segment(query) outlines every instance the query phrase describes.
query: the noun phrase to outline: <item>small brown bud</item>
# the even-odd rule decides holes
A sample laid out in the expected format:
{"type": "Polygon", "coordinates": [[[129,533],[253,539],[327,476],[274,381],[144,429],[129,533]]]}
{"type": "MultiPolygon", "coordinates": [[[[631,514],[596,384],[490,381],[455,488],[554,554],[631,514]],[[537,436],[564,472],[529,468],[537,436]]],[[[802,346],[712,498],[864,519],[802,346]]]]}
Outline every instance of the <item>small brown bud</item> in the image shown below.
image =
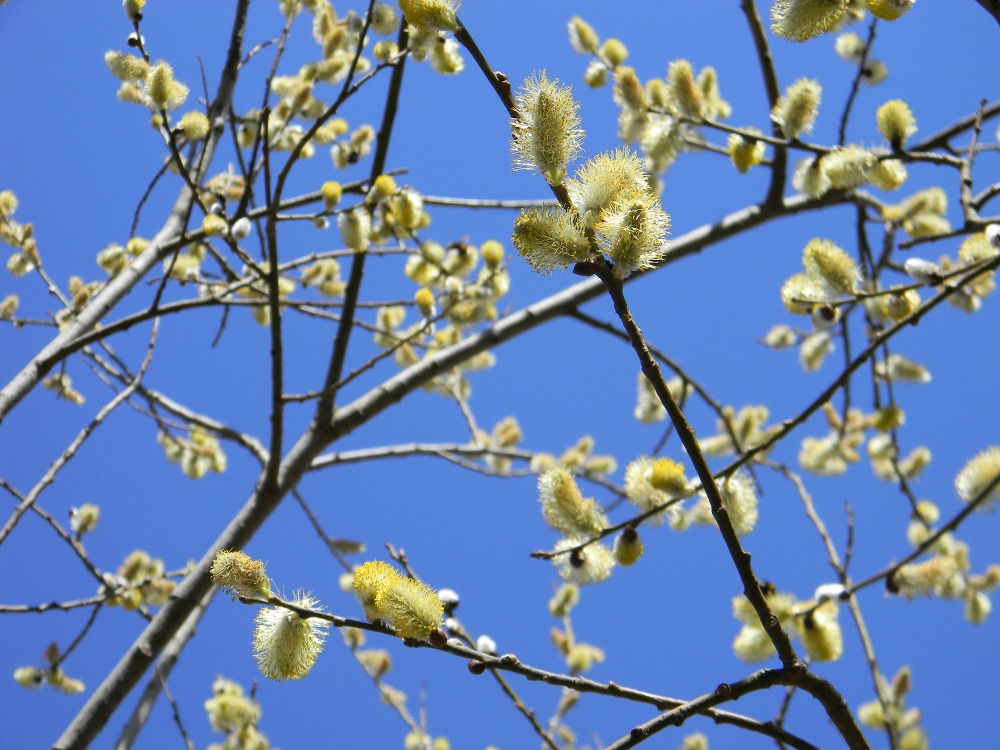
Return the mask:
{"type": "Polygon", "coordinates": [[[467,665],[468,670],[475,675],[479,675],[484,673],[486,666],[484,662],[480,660],[470,660],[467,665]]]}

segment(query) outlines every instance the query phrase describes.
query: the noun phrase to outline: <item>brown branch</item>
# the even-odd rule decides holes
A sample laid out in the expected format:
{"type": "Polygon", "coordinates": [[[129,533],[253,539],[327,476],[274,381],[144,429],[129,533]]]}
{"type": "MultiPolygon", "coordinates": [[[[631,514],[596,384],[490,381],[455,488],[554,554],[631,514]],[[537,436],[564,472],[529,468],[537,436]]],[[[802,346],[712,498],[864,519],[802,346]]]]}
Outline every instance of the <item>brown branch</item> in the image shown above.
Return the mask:
{"type": "Polygon", "coordinates": [[[976,0],[976,2],[1000,24],[1000,0],[976,0]]]}
{"type": "MultiPolygon", "coordinates": [[[[1000,101],[997,101],[981,110],[981,115],[979,109],[966,117],[960,119],[910,146],[910,151],[927,151],[938,148],[950,149],[950,141],[960,134],[974,127],[978,119],[985,121],[1000,113],[1000,101]]],[[[984,0],[992,4],[996,4],[996,0],[984,0]]]]}
{"type": "MultiPolygon", "coordinates": [[[[442,645],[435,645],[428,642],[405,639],[406,645],[416,648],[427,648],[457,656],[470,660],[470,672],[480,674],[488,670],[498,670],[518,674],[529,680],[563,687],[583,693],[592,693],[654,706],[659,710],[673,709],[686,705],[687,701],[626,687],[613,682],[600,683],[581,676],[571,676],[548,671],[525,664],[514,654],[493,655],[478,651],[465,645],[456,638],[450,638],[442,645]]],[[[709,707],[697,711],[719,724],[728,724],[773,738],[800,750],[817,750],[814,746],[768,722],[760,722],[745,716],[709,707]]],[[[305,618],[323,619],[338,628],[349,627],[396,637],[395,631],[382,623],[369,623],[302,607],[272,595],[268,600],[240,598],[243,603],[283,607],[305,618]]],[[[828,683],[806,672],[798,678],[804,689],[821,692],[828,683]]],[[[788,670],[770,670],[783,672],[788,670]]]]}
{"type": "MultiPolygon", "coordinates": [[[[148,248],[117,275],[46,345],[0,391],[0,422],[41,380],[64,355],[65,349],[81,336],[89,332],[154,268],[174,250],[176,242],[184,230],[186,219],[196,198],[192,191],[185,185],[161,228],[150,242],[148,248]]],[[[221,77],[216,97],[209,109],[209,121],[213,122],[228,110],[235,85],[239,51],[243,36],[245,9],[250,0],[241,0],[236,13],[237,20],[231,37],[229,55],[221,77]]],[[[200,162],[202,166],[195,182],[200,182],[211,161],[223,130],[214,127],[206,140],[200,162]]]]}
{"type": "Polygon", "coordinates": [[[122,402],[128,399],[137,388],[151,361],[158,330],[158,323],[154,323],[153,329],[144,359],[139,371],[126,388],[114,396],[77,435],[71,443],[51,465],[44,475],[27,494],[24,499],[13,512],[0,531],[0,545],[9,536],[25,512],[32,507],[44,490],[53,482],[60,471],[74,456],[91,435],[122,402]]]}
{"type": "Polygon", "coordinates": [[[621,280],[616,277],[612,268],[600,258],[594,262],[578,263],[573,271],[582,275],[594,274],[601,280],[611,298],[615,311],[625,328],[642,370],[668,414],[708,497],[715,520],[743,585],[743,593],[753,607],[761,624],[786,668],[793,668],[801,664],[782,625],[767,603],[751,564],[750,555],[742,547],[711,471],[703,454],[694,431],[671,394],[660,369],[647,347],[642,333],[632,316],[625,297],[621,280]]]}
{"type": "MultiPolygon", "coordinates": [[[[753,571],[749,554],[743,549],[694,432],[671,395],[657,364],[647,348],[641,331],[633,319],[624,296],[622,281],[615,276],[612,268],[600,261],[577,264],[577,268],[594,273],[602,281],[627,332],[642,369],[668,413],[698,475],[711,505],[713,514],[744,587],[742,592],[754,609],[761,624],[775,648],[783,665],[781,672],[789,675],[789,684],[799,685],[822,704],[831,720],[852,750],[868,749],[868,745],[843,698],[831,684],[809,673],[797,656],[778,618],[771,610],[763,594],[759,581],[753,571]]],[[[684,707],[680,707],[675,719],[660,717],[664,727],[686,715],[684,707]]],[[[716,693],[730,694],[720,686],[716,693]]],[[[708,697],[705,705],[714,705],[708,697]]],[[[643,733],[636,740],[646,737],[643,733]]]]}
{"type": "MultiPolygon", "coordinates": [[[[484,331],[428,357],[338,410],[329,428],[314,421],[285,456],[279,472],[277,488],[270,492],[257,487],[237,514],[204,553],[191,572],[123,656],[54,746],[59,750],[89,744],[211,586],[208,573],[218,549],[243,549],[286,494],[294,488],[322,450],[336,439],[342,437],[441,373],[483,350],[520,335],[602,293],[602,284],[596,280],[587,280],[506,317],[484,331]]],[[[727,238],[777,218],[849,201],[856,196],[850,192],[817,199],[798,197],[786,199],[777,207],[750,206],[676,238],[664,264],[675,262],[727,238]]]]}
{"type": "MultiPolygon", "coordinates": [[[[767,98],[769,112],[773,109],[780,96],[780,91],[773,59],[770,52],[766,34],[760,19],[755,0],[741,0],[740,5],[747,21],[760,67],[767,98]]],[[[765,203],[772,206],[780,205],[786,183],[788,154],[786,146],[776,144],[771,167],[771,176],[765,203]]],[[[784,140],[782,131],[777,123],[771,122],[773,138],[784,140]]]]}
{"type": "MultiPolygon", "coordinates": [[[[352,324],[364,271],[366,252],[354,255],[345,292],[340,324],[337,330],[324,382],[324,392],[317,405],[316,421],[324,430],[328,429],[333,419],[334,405],[338,391],[336,385],[341,379],[345,363],[347,350],[353,328],[352,324]]],[[[387,92],[382,121],[379,128],[370,176],[371,183],[384,171],[393,126],[396,118],[406,59],[401,57],[394,65],[387,92]]],[[[405,23],[400,29],[397,38],[397,44],[400,49],[406,48],[408,37],[405,23]]]]}
{"type": "Polygon", "coordinates": [[[162,688],[165,689],[165,681],[176,664],[184,647],[193,636],[197,625],[207,609],[215,593],[215,589],[210,589],[205,595],[201,603],[191,614],[166,646],[157,664],[156,672],[148,682],[114,746],[114,750],[127,750],[133,745],[150,714],[162,688]]]}
{"type": "MultiPolygon", "coordinates": [[[[187,618],[194,606],[208,591],[206,584],[189,586],[195,590],[191,600],[180,607],[171,607],[172,600],[165,605],[140,637],[138,641],[94,692],[53,746],[62,749],[86,747],[91,743],[152,661],[187,618]],[[165,620],[171,624],[153,639],[147,639],[146,633],[165,620]],[[170,610],[179,610],[176,623],[170,621],[170,610]]],[[[88,330],[114,307],[161,257],[162,247],[175,238],[182,224],[182,217],[190,207],[193,198],[186,186],[164,226],[151,243],[149,248],[126,269],[112,280],[106,288],[63,333],[50,342],[0,394],[0,420],[34,386],[52,364],[46,362],[50,355],[61,350],[65,344],[88,330]]],[[[237,3],[227,57],[216,96],[209,110],[211,121],[227,112],[235,86],[249,1],[241,0],[237,3]]],[[[205,144],[206,157],[203,162],[206,166],[222,131],[214,130],[205,144]]],[[[189,576],[178,588],[183,590],[186,583],[195,580],[196,576],[189,576]]]]}
{"type": "Polygon", "coordinates": [[[986,485],[977,496],[969,501],[964,508],[927,538],[912,551],[897,562],[883,570],[851,585],[848,590],[852,594],[872,584],[884,579],[891,581],[892,576],[901,568],[932,548],[942,536],[958,528],[967,517],[986,503],[995,489],[1000,487],[1000,473],[993,480],[986,485]]]}
{"type": "Polygon", "coordinates": [[[861,80],[865,72],[865,68],[871,48],[875,39],[876,29],[878,19],[873,17],[869,26],[868,37],[862,50],[861,57],[858,62],[858,67],[847,99],[842,112],[838,132],[838,145],[843,146],[846,140],[846,133],[851,111],[859,90],[861,80]]]}

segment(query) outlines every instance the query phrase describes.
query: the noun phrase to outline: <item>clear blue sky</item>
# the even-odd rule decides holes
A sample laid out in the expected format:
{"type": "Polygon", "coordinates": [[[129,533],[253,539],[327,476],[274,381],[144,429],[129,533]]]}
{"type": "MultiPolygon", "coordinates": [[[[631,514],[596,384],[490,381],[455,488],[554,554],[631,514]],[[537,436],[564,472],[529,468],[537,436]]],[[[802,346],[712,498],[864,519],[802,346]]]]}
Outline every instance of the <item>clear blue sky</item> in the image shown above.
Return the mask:
{"type": "MultiPolygon", "coordinates": [[[[130,28],[117,4],[13,0],[0,10],[0,186],[15,191],[21,203],[16,219],[33,222],[46,269],[61,284],[72,274],[101,278],[93,256],[107,244],[126,241],[136,201],[162,162],[163,148],[142,107],[119,103],[102,55],[123,45],[130,28]]],[[[380,559],[385,541],[404,548],[426,582],[461,592],[460,620],[532,665],[561,672],[545,604],[559,579],[549,564],[528,557],[556,540],[540,518],[534,479],[491,479],[427,458],[345,466],[307,477],[301,488],[331,535],[361,540],[380,559]]],[[[627,287],[639,326],[724,404],[767,404],[773,422],[796,415],[835,375],[843,348],[816,374],[803,374],[793,351],[773,352],[756,343],[773,323],[797,324],[779,302],[781,282],[799,269],[802,246],[818,235],[855,250],[854,212],[843,208],[789,219],[719,245],[627,287]]],[[[517,83],[538,68],[572,85],[581,103],[587,156],[619,145],[610,89],[588,90],[581,82],[587,61],[569,48],[565,24],[574,13],[625,42],[640,79],[663,75],[674,58],[716,67],[733,124],[766,127],[768,107],[739,3],[470,2],[460,15],[495,68],[517,83]]],[[[662,528],[645,532],[646,558],[585,592],[573,619],[577,638],[604,647],[608,659],[588,676],[688,699],[752,672],[733,656],[730,602],[741,586],[716,531],[697,527],[681,535],[662,528]]],[[[164,459],[151,421],[123,407],[99,430],[39,502],[59,520],[84,501],[101,504],[103,517],[86,546],[97,565],[112,572],[131,549],[144,548],[174,569],[200,556],[252,490],[257,471],[247,455],[228,445],[229,472],[191,482],[164,459]]],[[[529,449],[559,453],[586,433],[619,460],[618,483],[629,460],[652,449],[662,431],[633,420],[637,365],[623,344],[570,321],[559,321],[498,348],[496,368],[471,376],[475,417],[486,430],[509,413],[518,416],[529,449]]],[[[312,675],[298,683],[276,684],[259,677],[250,649],[254,610],[218,598],[168,683],[196,748],[216,741],[202,707],[217,673],[248,686],[258,677],[263,729],[273,746],[400,747],[406,727],[385,707],[334,631],[312,675]]],[[[998,618],[976,627],[963,621],[960,601],[887,599],[878,585],[859,596],[882,669],[890,676],[905,663],[914,669],[911,696],[935,747],[986,747],[997,734],[998,618]]],[[[951,483],[965,461],[1000,438],[996,298],[975,316],[942,308],[894,345],[934,373],[930,385],[898,387],[908,421],[900,436],[905,449],[927,444],[934,460],[913,491],[938,503],[946,519],[960,507],[951,483]]],[[[409,169],[405,180],[430,196],[548,198],[539,176],[510,170],[506,113],[467,56],[466,71],[446,79],[423,65],[409,65],[388,167],[409,169]]],[[[860,91],[848,140],[877,144],[873,113],[886,99],[906,99],[924,136],[998,98],[995,51],[1000,30],[973,0],[921,2],[897,24],[880,24],[873,54],[890,66],[886,83],[860,91]]],[[[267,433],[268,332],[236,310],[218,347],[210,348],[220,319],[215,311],[165,320],[147,384],[206,414],[263,438],[267,433]]],[[[395,666],[386,681],[408,694],[411,712],[425,704],[429,731],[460,748],[537,746],[537,738],[488,677],[473,677],[453,658],[373,636],[368,646],[392,651],[395,666]]],[[[49,746],[86,699],[24,690],[8,677],[18,665],[37,663],[50,640],[64,647],[83,627],[86,611],[0,616],[0,700],[6,709],[0,749],[49,746]]],[[[808,478],[810,490],[841,552],[846,534],[845,499],[857,513],[852,576],[862,578],[906,554],[907,501],[894,486],[876,481],[864,461],[841,479],[808,478]]],[[[68,370],[88,401],[77,408],[38,388],[0,425],[0,477],[25,492],[109,397],[109,390],[78,360],[68,370]]],[[[761,523],[745,540],[759,575],[803,599],[834,575],[790,485],[762,470],[761,523]]],[[[200,64],[214,93],[234,4],[151,0],[142,27],[154,57],[168,59],[196,98],[202,95],[200,64]]],[[[30,514],[0,549],[0,605],[78,599],[94,594],[94,582],[44,524],[30,514]]],[[[340,571],[291,499],[276,512],[248,550],[286,592],[305,587],[336,614],[359,616],[359,607],[336,585],[340,571]]],[[[764,171],[738,176],[723,156],[688,153],[666,174],[663,200],[676,236],[756,201],[767,185],[764,171]]],[[[466,424],[454,403],[420,392],[340,442],[339,450],[421,441],[466,441],[466,424]]],[[[799,45],[770,37],[782,88],[803,75],[821,80],[825,96],[813,140],[832,143],[853,68],[834,54],[832,36],[799,45]]],[[[65,670],[95,688],[144,624],[135,614],[106,609],[65,670]]],[[[586,695],[568,718],[581,744],[608,744],[654,714],[647,707],[586,695]]],[[[288,333],[288,391],[306,391],[319,384],[332,333],[314,323],[293,322],[288,333]]],[[[514,214],[435,209],[431,234],[437,241],[509,239],[514,214]]],[[[844,610],[845,656],[815,670],[840,688],[852,709],[874,697],[857,635],[844,610]]],[[[49,338],[49,328],[0,326],[0,382],[6,383],[49,338]]],[[[774,747],[770,742],[696,719],[651,741],[650,747],[677,747],[684,732],[705,731],[715,747],[774,747]]],[[[534,276],[513,257],[512,311],[578,281],[572,275],[534,276]]],[[[997,560],[998,516],[988,513],[961,528],[976,571],[997,560]]],[[[824,747],[836,745],[826,719],[805,695],[793,699],[787,728],[824,747]]],[[[414,288],[392,261],[370,266],[364,300],[410,297],[414,288]]],[[[19,293],[25,317],[43,318],[56,307],[37,278],[14,279],[3,273],[0,294],[19,293]]],[[[336,175],[322,147],[292,185],[292,192],[315,190],[323,180],[363,178],[370,162],[336,175]]],[[[954,171],[916,167],[899,197],[939,182],[949,193],[951,222],[960,223],[954,171]]],[[[182,746],[167,707],[161,700],[138,746],[163,749],[182,746]]],[[[281,21],[276,2],[253,3],[247,47],[277,36],[281,21]]],[[[259,105],[270,46],[247,68],[236,95],[237,110],[259,105]]],[[[155,233],[180,186],[175,178],[160,186],[145,207],[138,234],[155,233]]],[[[385,82],[377,82],[343,113],[352,127],[377,121],[385,82]]],[[[338,247],[337,234],[293,231],[283,238],[288,256],[338,247]]],[[[552,714],[558,691],[513,677],[510,682],[543,720],[552,714]]],[[[296,24],[282,73],[292,73],[316,53],[305,19],[296,24]]],[[[725,707],[764,720],[776,714],[782,692],[771,691],[725,707]]],[[[774,457],[795,466],[800,438],[826,431],[814,417],[774,457]]],[[[149,330],[117,338],[115,349],[137,365],[149,330]]],[[[976,163],[976,190],[995,180],[997,154],[985,153],[976,163]]],[[[344,394],[352,399],[395,371],[386,362],[344,394]]],[[[111,747],[132,701],[115,715],[94,747],[111,747]]],[[[713,415],[698,405],[689,415],[700,436],[714,433],[713,415]]],[[[926,257],[957,253],[958,239],[923,247],[926,257]]],[[[365,334],[350,349],[354,366],[375,349],[365,334]]],[[[870,411],[870,388],[862,377],[855,390],[856,405],[870,411]]],[[[599,299],[586,311],[610,320],[611,304],[599,299]]],[[[292,434],[309,419],[305,408],[290,412],[292,434]]],[[[149,290],[141,289],[125,309],[140,310],[149,290]]],[[[228,150],[217,156],[213,175],[233,158],[228,150]]],[[[672,439],[664,455],[684,457],[672,439]]],[[[996,143],[992,121],[982,139],[996,143]]]]}

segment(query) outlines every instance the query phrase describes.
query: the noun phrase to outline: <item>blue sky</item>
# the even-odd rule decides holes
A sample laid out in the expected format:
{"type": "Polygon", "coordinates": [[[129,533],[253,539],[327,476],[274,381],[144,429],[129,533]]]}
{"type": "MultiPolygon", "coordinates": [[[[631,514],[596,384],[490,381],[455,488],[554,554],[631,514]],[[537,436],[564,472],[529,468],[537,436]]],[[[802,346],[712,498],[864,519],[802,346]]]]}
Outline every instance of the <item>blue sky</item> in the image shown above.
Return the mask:
{"type": "MultiPolygon", "coordinates": [[[[0,10],[0,186],[19,195],[18,220],[33,222],[46,270],[61,284],[72,274],[101,278],[93,256],[107,244],[126,241],[136,201],[163,160],[162,145],[143,108],[118,102],[102,55],[123,45],[130,28],[118,5],[11,1],[0,10]]],[[[540,517],[534,479],[485,478],[433,458],[342,466],[307,476],[301,488],[330,534],[363,541],[376,558],[387,541],[403,549],[427,583],[461,592],[460,619],[473,634],[485,632],[528,664],[561,672],[546,604],[558,579],[551,566],[527,555],[556,541],[540,517]]],[[[775,323],[796,324],[778,298],[783,279],[800,270],[801,249],[812,236],[828,237],[854,252],[854,212],[836,208],[787,219],[725,242],[626,287],[636,319],[649,340],[672,355],[723,404],[767,404],[775,422],[795,415],[836,376],[842,345],[818,374],[803,373],[793,351],[771,352],[756,341],[775,323]]],[[[716,67],[732,125],[766,126],[767,107],[749,35],[736,3],[623,2],[470,3],[460,14],[492,65],[516,83],[539,68],[573,87],[580,101],[587,156],[619,146],[610,89],[588,90],[581,82],[587,60],[568,47],[565,24],[574,13],[625,42],[640,79],[663,75],[674,58],[716,67]]],[[[718,533],[705,527],[678,534],[664,528],[645,532],[646,558],[584,594],[572,620],[578,639],[602,646],[608,658],[588,675],[685,699],[752,672],[732,655],[731,599],[741,588],[718,533]]],[[[102,521],[86,547],[101,569],[113,570],[132,549],[144,548],[174,570],[199,557],[254,488],[255,463],[230,445],[228,473],[191,482],[163,458],[151,421],[123,407],[102,426],[39,501],[57,520],[85,501],[102,505],[102,521]]],[[[472,375],[474,417],[486,429],[511,413],[520,419],[526,448],[558,454],[586,433],[619,461],[616,483],[629,460],[652,449],[663,429],[634,421],[636,359],[620,342],[569,320],[558,320],[498,348],[496,368],[472,375]]],[[[334,632],[312,675],[300,682],[279,684],[260,679],[250,651],[253,610],[218,598],[168,683],[196,748],[216,741],[201,707],[217,674],[258,687],[263,730],[276,748],[304,745],[400,747],[406,728],[386,707],[334,632]]],[[[995,298],[974,316],[944,306],[898,339],[894,349],[931,368],[932,383],[897,388],[908,422],[899,435],[905,449],[927,444],[934,460],[913,491],[938,503],[946,519],[960,508],[952,478],[968,459],[998,439],[1000,415],[994,376],[1000,366],[995,298]]],[[[997,618],[975,627],[963,621],[960,601],[890,599],[875,585],[859,597],[883,672],[911,665],[914,685],[908,704],[923,711],[922,725],[938,747],[980,746],[1000,729],[990,686],[998,677],[997,618]]],[[[430,196],[548,198],[539,176],[510,170],[506,113],[467,57],[462,75],[441,77],[425,65],[409,65],[388,166],[409,170],[404,180],[430,196]]],[[[924,136],[998,98],[994,71],[997,26],[973,0],[919,4],[899,22],[879,25],[873,54],[890,66],[886,83],[859,91],[849,141],[878,144],[873,112],[888,99],[906,99],[924,136]]],[[[165,320],[147,383],[196,410],[263,438],[267,431],[268,336],[244,311],[233,311],[218,347],[211,348],[220,316],[207,311],[165,320]]],[[[390,683],[408,694],[411,712],[424,705],[430,734],[449,736],[454,748],[534,746],[538,739],[488,677],[473,678],[455,658],[372,636],[368,646],[392,651],[390,683]]],[[[845,500],[856,513],[853,577],[860,579],[906,554],[907,501],[892,485],[876,481],[864,460],[844,477],[806,481],[841,553],[846,535],[845,500]]],[[[0,477],[26,492],[111,394],[80,360],[67,367],[88,403],[77,408],[38,388],[0,426],[0,477]]],[[[761,469],[761,522],[745,541],[759,576],[804,599],[834,575],[790,485],[761,469]]],[[[142,26],[147,43],[199,97],[202,64],[210,92],[215,90],[233,3],[152,2],[142,26]]],[[[95,583],[44,524],[30,514],[0,548],[0,605],[91,597],[95,583]]],[[[338,588],[339,570],[293,501],[277,511],[248,548],[283,590],[310,589],[333,613],[358,617],[360,608],[338,588]]],[[[767,185],[763,170],[739,177],[723,156],[687,153],[665,174],[663,200],[676,236],[757,201],[767,185]]],[[[419,392],[339,442],[337,451],[413,442],[468,440],[467,426],[454,402],[419,392]]],[[[834,54],[832,36],[801,45],[770,38],[782,88],[803,75],[821,80],[824,98],[813,141],[832,142],[853,69],[834,54]]],[[[0,747],[48,747],[86,699],[25,691],[5,676],[0,685],[7,720],[0,747]]],[[[0,677],[40,658],[50,640],[66,647],[86,622],[85,610],[0,617],[0,677]]],[[[106,609],[65,670],[95,688],[143,625],[138,615],[106,609]]],[[[608,744],[654,714],[638,705],[586,695],[568,718],[581,744],[608,744]]],[[[332,330],[296,319],[288,322],[289,391],[313,389],[322,375],[332,330]]],[[[435,208],[430,234],[437,241],[501,239],[508,249],[513,213],[435,208]]],[[[815,670],[840,688],[852,709],[874,696],[858,638],[844,610],[845,657],[815,670]]],[[[0,381],[6,383],[50,337],[50,328],[0,328],[0,381]]],[[[513,257],[511,311],[579,281],[570,274],[534,275],[513,257]]],[[[694,719],[682,731],[666,731],[649,746],[677,747],[684,732],[705,731],[714,747],[772,747],[770,741],[694,719]]],[[[959,530],[977,572],[996,561],[997,516],[984,513],[959,530]]],[[[363,300],[387,300],[413,295],[398,261],[370,265],[363,300]]],[[[835,745],[827,720],[805,696],[796,695],[787,728],[824,747],[835,745]]],[[[17,292],[25,317],[43,318],[54,306],[38,279],[2,276],[0,298],[17,292]]],[[[335,174],[322,148],[292,182],[291,192],[315,190],[323,180],[365,178],[369,163],[335,174]]],[[[956,174],[936,167],[914,167],[899,197],[937,183],[949,192],[951,222],[958,223],[956,174]]],[[[239,112],[259,104],[272,46],[246,67],[235,98],[239,112]]],[[[336,231],[289,229],[281,240],[288,256],[340,247],[336,231]]],[[[175,178],[160,185],[144,209],[138,234],[155,233],[180,186],[175,178]]],[[[161,700],[138,746],[181,747],[170,712],[161,700]]],[[[277,36],[281,21],[275,2],[253,4],[247,47],[277,36]]],[[[351,126],[378,122],[384,79],[343,112],[351,126]]],[[[292,73],[316,54],[307,23],[298,21],[281,72],[292,73]]],[[[510,682],[543,719],[554,710],[558,691],[513,677],[510,682]]],[[[771,690],[726,707],[765,720],[774,716],[783,695],[771,690]]],[[[115,338],[115,350],[136,366],[147,342],[148,328],[115,338]]],[[[814,417],[773,456],[795,467],[799,440],[826,430],[814,417]]],[[[343,395],[350,400],[396,372],[390,361],[352,384],[343,395]]],[[[987,152],[976,162],[976,190],[995,180],[997,154],[987,152]]],[[[688,415],[700,436],[715,432],[710,410],[695,404],[688,415]]],[[[127,702],[94,746],[111,747],[133,703],[127,702]]],[[[351,345],[351,366],[376,351],[367,333],[351,345]]],[[[957,253],[958,239],[924,246],[926,257],[957,253]]],[[[870,412],[870,387],[862,377],[855,390],[856,405],[870,412]]],[[[595,318],[612,319],[611,305],[601,298],[585,308],[595,318]]],[[[309,420],[307,407],[289,410],[292,434],[309,420]]],[[[140,310],[150,291],[142,287],[124,309],[140,310]]],[[[221,171],[234,155],[223,150],[211,173],[221,171]]],[[[982,139],[995,145],[996,124],[989,122],[982,139]]],[[[663,455],[684,458],[673,439],[663,455]]],[[[853,328],[855,352],[864,331],[853,328]]]]}

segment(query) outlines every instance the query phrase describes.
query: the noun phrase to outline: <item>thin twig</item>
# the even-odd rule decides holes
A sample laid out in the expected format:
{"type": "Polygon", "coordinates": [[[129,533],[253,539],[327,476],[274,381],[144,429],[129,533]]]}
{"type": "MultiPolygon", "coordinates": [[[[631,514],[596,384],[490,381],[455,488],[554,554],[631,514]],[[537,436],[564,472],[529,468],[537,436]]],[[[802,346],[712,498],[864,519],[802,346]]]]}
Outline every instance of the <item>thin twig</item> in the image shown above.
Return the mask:
{"type": "Polygon", "coordinates": [[[68,463],[91,435],[122,402],[128,399],[137,388],[151,361],[159,323],[155,322],[144,359],[137,375],[128,386],[104,405],[90,422],[77,435],[71,443],[52,464],[40,480],[27,494],[24,499],[13,512],[0,532],[0,545],[9,536],[23,515],[37,500],[40,495],[55,479],[60,470],[68,463]]]}

